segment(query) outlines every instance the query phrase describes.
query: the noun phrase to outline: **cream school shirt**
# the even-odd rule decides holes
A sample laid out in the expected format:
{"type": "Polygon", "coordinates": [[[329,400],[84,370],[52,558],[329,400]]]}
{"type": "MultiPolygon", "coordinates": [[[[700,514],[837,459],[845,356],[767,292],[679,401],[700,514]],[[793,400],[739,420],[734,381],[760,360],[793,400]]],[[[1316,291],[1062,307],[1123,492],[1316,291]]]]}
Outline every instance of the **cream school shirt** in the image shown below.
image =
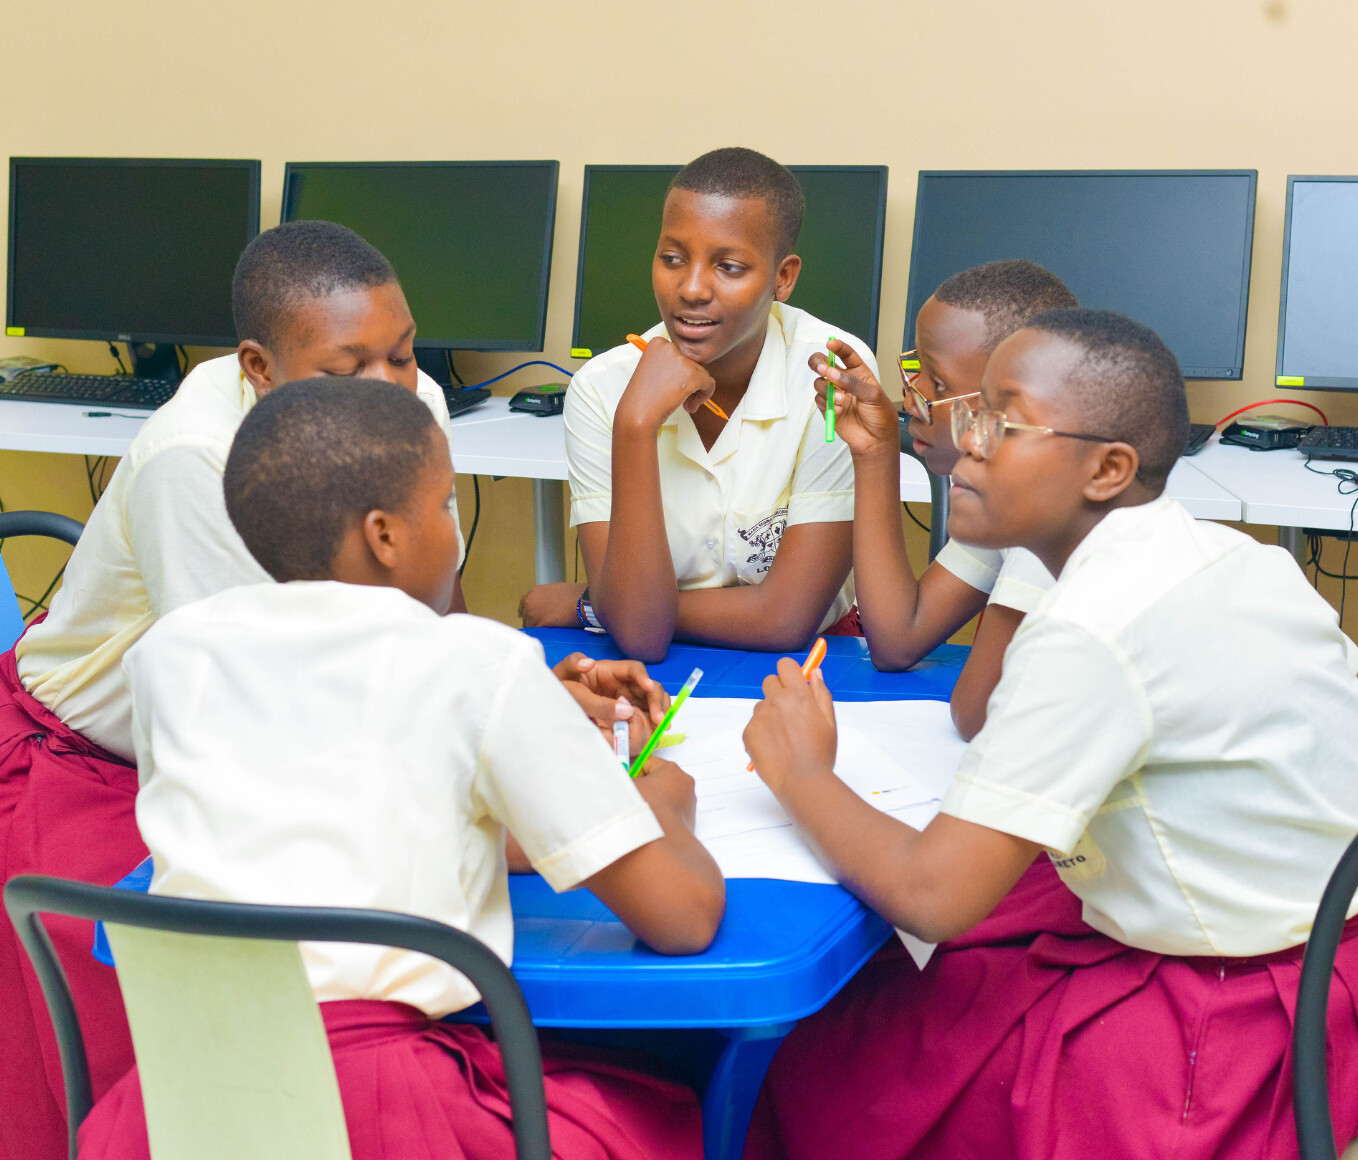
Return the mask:
{"type": "MultiPolygon", "coordinates": [[[[26,689],[71,728],[123,759],[131,759],[130,704],[121,669],[122,656],[155,619],[180,606],[235,585],[272,582],[250,554],[227,517],[222,484],[225,461],[236,430],[257,399],[234,354],[200,363],[185,379],[171,401],[149,416],[115,471],[71,557],[46,621],[26,631],[16,648],[19,675],[26,689]]],[[[417,391],[451,441],[447,408],[440,387],[421,373],[417,391]]]]}
{"type": "MultiPolygon", "coordinates": [[[[746,393],[710,450],[705,449],[690,415],[680,407],[659,431],[659,465],[666,532],[680,591],[760,583],[770,568],[785,528],[800,523],[851,521],[853,517],[853,469],[848,447],[839,439],[826,444],[823,417],[816,407],[809,358],[833,336],[849,343],[877,376],[876,358],[864,343],[798,309],[775,302],[768,319],[766,339],[746,393]]],[[[610,521],[613,486],[611,448],[614,413],[641,356],[637,348],[624,343],[587,362],[573,377],[565,402],[566,446],[571,494],[571,525],[610,521]]],[[[842,618],[854,604],[851,575],[822,622],[822,628],[842,618]]],[[[656,324],[644,337],[665,336],[664,324],[656,324]]]]}
{"type": "Polygon", "coordinates": [[[1173,955],[1246,956],[1284,949],[1306,941],[1325,882],[1358,828],[1358,698],[1353,647],[1338,627],[1336,613],[1311,587],[1290,555],[1221,525],[1196,520],[1174,499],[1109,512],[1076,549],[1055,585],[1015,633],[982,730],[966,752],[942,812],[1048,846],[1063,880],[1081,898],[1086,922],[1124,944],[1173,955]]]}
{"type": "Polygon", "coordinates": [[[1037,557],[1023,547],[993,550],[979,548],[948,539],[936,558],[937,563],[970,586],[989,595],[988,604],[999,604],[1026,614],[1032,611],[1055,580],[1037,557]]]}
{"type": "MultiPolygon", "coordinates": [[[[507,826],[554,890],[567,890],[663,832],[604,740],[545,664],[538,642],[502,625],[467,615],[439,616],[398,590],[324,581],[238,587],[171,612],[150,629],[124,660],[134,708],[134,734],[141,787],[136,806],[138,824],[154,859],[153,893],[217,900],[384,909],[420,915],[469,931],[510,962],[513,934],[504,849],[507,826]]],[[[303,962],[319,1001],[365,998],[412,1004],[435,1018],[472,1004],[479,997],[465,978],[426,956],[388,948],[304,943],[303,962]]]]}

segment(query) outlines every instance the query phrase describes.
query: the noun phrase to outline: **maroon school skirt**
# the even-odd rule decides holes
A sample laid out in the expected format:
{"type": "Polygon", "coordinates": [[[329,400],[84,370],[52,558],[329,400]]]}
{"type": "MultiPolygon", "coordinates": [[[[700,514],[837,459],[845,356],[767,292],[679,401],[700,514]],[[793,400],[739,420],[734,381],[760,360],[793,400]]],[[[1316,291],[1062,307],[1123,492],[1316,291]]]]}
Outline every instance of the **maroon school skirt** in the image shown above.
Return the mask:
{"type": "MultiPolygon", "coordinates": [[[[113,885],[148,855],[135,822],[136,769],[75,733],[21,687],[12,650],[0,656],[0,882],[25,873],[39,873],[104,885],[113,885]]],[[[63,1085],[56,1042],[40,987],[8,918],[0,919],[0,1156],[10,1160],[62,1160],[66,1155],[63,1085]]],[[[60,956],[78,1010],[96,1098],[127,1072],[134,1059],[114,969],[92,958],[93,923],[50,916],[44,921],[60,956]]]]}
{"type": "MultiPolygon", "coordinates": [[[[514,1152],[507,1088],[498,1049],[479,1028],[430,1021],[420,1011],[402,1004],[360,1000],[323,1003],[321,1008],[331,1045],[354,1160],[401,1160],[436,1157],[440,1160],[512,1160],[514,1152]]],[[[701,1112],[693,1090],[647,1071],[632,1055],[550,1041],[541,1046],[553,1155],[568,1160],[702,1160],[701,1112]]],[[[133,1069],[98,1103],[80,1130],[81,1160],[150,1160],[138,1073],[133,1069]]]]}
{"type": "MultiPolygon", "coordinates": [[[[1040,858],[993,917],[955,943],[944,944],[922,973],[894,946],[883,951],[820,1013],[802,1022],[787,1039],[769,1071],[746,1145],[745,1160],[836,1158],[847,1160],[929,1160],[962,1157],[1008,1160],[1295,1158],[1289,1046],[1304,947],[1251,959],[1179,958],[1133,949],[1097,933],[1080,921],[1078,900],[1060,882],[1045,855],[1040,858]]],[[[1355,919],[1339,950],[1330,999],[1331,1099],[1340,1148],[1358,1132],[1358,939],[1355,919]]]]}

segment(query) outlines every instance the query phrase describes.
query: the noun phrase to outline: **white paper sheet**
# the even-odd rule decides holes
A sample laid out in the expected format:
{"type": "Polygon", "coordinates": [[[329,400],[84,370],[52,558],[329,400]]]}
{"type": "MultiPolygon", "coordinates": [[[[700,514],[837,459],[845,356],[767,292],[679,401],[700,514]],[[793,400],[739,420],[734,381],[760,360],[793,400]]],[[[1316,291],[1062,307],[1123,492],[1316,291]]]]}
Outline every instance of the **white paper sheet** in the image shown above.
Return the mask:
{"type": "MultiPolygon", "coordinates": [[[[749,699],[690,698],[681,709],[672,728],[685,734],[685,741],[662,752],[696,779],[697,833],[727,878],[766,878],[822,883],[834,882],[763,782],[745,767],[749,761],[740,738],[756,703],[749,699]]],[[[834,770],[865,801],[917,829],[931,822],[966,747],[955,731],[947,703],[935,701],[837,702],[838,746],[834,770]]],[[[933,947],[898,931],[921,967],[933,947]]]]}

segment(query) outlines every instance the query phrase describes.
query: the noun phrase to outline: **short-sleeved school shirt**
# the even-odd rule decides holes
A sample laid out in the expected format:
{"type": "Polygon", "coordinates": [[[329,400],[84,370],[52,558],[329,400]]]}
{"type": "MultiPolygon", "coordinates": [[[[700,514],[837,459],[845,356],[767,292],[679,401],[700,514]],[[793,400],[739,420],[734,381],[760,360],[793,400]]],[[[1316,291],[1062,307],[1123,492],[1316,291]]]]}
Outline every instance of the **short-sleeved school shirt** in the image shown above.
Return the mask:
{"type": "MultiPolygon", "coordinates": [[[[203,362],[186,377],[172,400],[148,418],[113,474],[70,559],[46,621],[27,630],[16,648],[19,675],[27,691],[74,730],[122,758],[131,760],[130,704],[120,665],[124,653],[157,618],[182,605],[236,585],[273,582],[248,551],[227,516],[221,478],[234,433],[257,399],[234,354],[203,362]]],[[[421,372],[417,392],[451,442],[448,413],[441,388],[421,372]]]]}
{"type": "Polygon", "coordinates": [[[1335,612],[1312,588],[1290,555],[1226,527],[1193,519],[1178,502],[1165,496],[1145,505],[1112,511],[1079,544],[1055,585],[1015,632],[982,729],[968,749],[941,809],[948,814],[1048,846],[1063,881],[1081,898],[1086,922],[1124,944],[1173,955],[1247,956],[1280,950],[1306,941],[1324,885],[1358,826],[1358,691],[1352,646],[1339,629],[1335,612]]]}
{"type": "MultiPolygon", "coordinates": [[[[680,591],[759,583],[769,571],[785,528],[798,524],[849,521],[853,519],[853,466],[844,441],[825,442],[823,417],[816,407],[809,358],[833,336],[849,343],[876,375],[876,360],[866,344],[796,308],[776,303],[769,314],[765,342],[745,395],[710,450],[704,447],[691,416],[680,407],[667,420],[658,433],[662,500],[667,536],[680,591]]],[[[565,403],[566,445],[571,493],[571,525],[610,521],[613,488],[611,447],[614,413],[640,359],[640,352],[627,343],[590,360],[573,377],[565,403]]],[[[844,617],[854,603],[851,575],[822,622],[825,627],[844,617]]],[[[646,333],[647,339],[666,334],[662,323],[646,333]]]]}
{"type": "Polygon", "coordinates": [[[936,558],[937,563],[970,586],[989,595],[988,604],[998,604],[1026,614],[1032,611],[1055,581],[1048,570],[1034,554],[1022,547],[993,550],[978,548],[949,539],[936,558]]]}
{"type": "MultiPolygon", "coordinates": [[[[126,655],[140,782],[136,819],[155,862],[152,892],[195,898],[260,903],[373,908],[421,915],[469,932],[511,962],[513,931],[504,851],[507,826],[554,890],[570,889],[627,853],[663,835],[659,824],[607,744],[548,668],[538,642],[505,626],[464,614],[441,617],[398,590],[325,581],[248,586],[225,591],[162,617],[126,655]]],[[[466,978],[428,957],[388,948],[303,943],[303,964],[319,1001],[362,998],[408,1003],[436,1018],[474,1003],[478,995],[466,978]]]]}

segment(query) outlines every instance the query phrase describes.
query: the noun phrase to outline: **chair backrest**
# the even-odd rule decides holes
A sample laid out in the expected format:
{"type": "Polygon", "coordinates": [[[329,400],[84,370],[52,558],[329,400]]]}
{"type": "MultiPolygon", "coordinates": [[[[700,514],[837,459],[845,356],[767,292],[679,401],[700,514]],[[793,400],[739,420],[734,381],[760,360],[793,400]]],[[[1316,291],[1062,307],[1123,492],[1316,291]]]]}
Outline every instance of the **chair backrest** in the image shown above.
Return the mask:
{"type": "MultiPolygon", "coordinates": [[[[104,921],[113,945],[142,1077],[150,1138],[156,1160],[191,1155],[346,1157],[348,1152],[333,1071],[318,1010],[301,967],[297,941],[368,943],[417,951],[443,961],[466,976],[482,995],[501,1052],[511,1104],[517,1156],[522,1160],[551,1160],[539,1047],[523,997],[507,967],[488,947],[464,932],[427,919],[379,911],[245,905],[142,895],[28,874],[14,878],[5,886],[5,904],[40,982],[56,1029],[66,1087],[71,1160],[75,1159],[76,1130],[91,1107],[89,1076],[79,1025],[66,980],[40,917],[43,912],[104,921]],[[193,1116],[207,1116],[215,1126],[231,1115],[243,1120],[262,1115],[261,1108],[287,1136],[223,1151],[218,1137],[205,1152],[193,1116]],[[301,1129],[326,1139],[302,1147],[296,1124],[272,1105],[284,1102],[266,1089],[279,1085],[278,1072],[294,1064],[306,1072],[295,1080],[296,1091],[324,1121],[303,1121],[301,1129]],[[281,1048],[272,1030],[257,1035],[251,1026],[231,1026],[252,1003],[258,1005],[248,1018],[254,1028],[271,1018],[290,1040],[281,1048]],[[262,950],[252,940],[283,944],[262,950]],[[196,1077],[170,1074],[177,1069],[193,1070],[196,1077]],[[232,1062],[211,1057],[241,1052],[232,1062]],[[143,1050],[149,1051],[150,1073],[142,1063],[143,1050]],[[338,1140],[326,1124],[338,1124],[338,1140]]],[[[248,1132],[248,1126],[232,1125],[226,1131],[248,1132]]]]}
{"type": "Polygon", "coordinates": [[[1345,851],[1325,888],[1305,952],[1294,1021],[1293,1063],[1294,1114],[1301,1160],[1336,1160],[1337,1154],[1329,1097],[1327,1058],[1327,1009],[1332,973],[1349,906],[1358,888],[1358,836],[1345,851]]]}
{"type": "Polygon", "coordinates": [[[295,943],[181,934],[107,923],[139,1070],[151,1153],[154,1160],[197,1157],[274,1157],[292,1160],[351,1160],[344,1116],[325,1030],[295,943]]]}
{"type": "MultiPolygon", "coordinates": [[[[62,540],[72,545],[76,545],[84,526],[72,518],[50,512],[26,511],[0,512],[0,542],[7,538],[25,536],[45,536],[62,540]]],[[[23,632],[24,622],[8,571],[0,560],[0,652],[8,651],[23,632]]]]}

